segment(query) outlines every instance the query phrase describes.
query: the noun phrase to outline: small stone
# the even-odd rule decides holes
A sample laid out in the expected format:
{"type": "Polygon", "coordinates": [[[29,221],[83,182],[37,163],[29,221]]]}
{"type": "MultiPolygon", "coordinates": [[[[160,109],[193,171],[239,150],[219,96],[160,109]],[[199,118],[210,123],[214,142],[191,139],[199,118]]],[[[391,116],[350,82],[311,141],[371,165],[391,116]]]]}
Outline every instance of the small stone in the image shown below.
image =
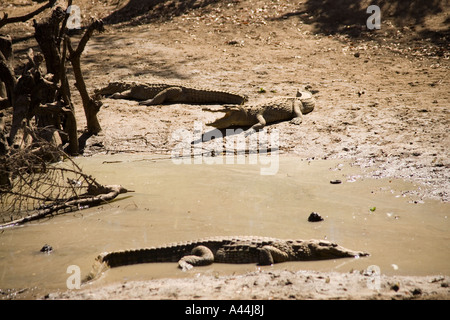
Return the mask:
{"type": "Polygon", "coordinates": [[[415,288],[412,292],[413,295],[420,295],[422,294],[422,290],[419,288],[415,288]]]}
{"type": "Polygon", "coordinates": [[[293,283],[291,280],[287,279],[284,284],[285,285],[292,285],[293,283]]]}
{"type": "Polygon", "coordinates": [[[340,180],[333,180],[329,182],[332,184],[340,184],[343,182],[340,180]]]}
{"type": "Polygon", "coordinates": [[[237,45],[240,43],[236,40],[231,40],[226,43],[229,45],[237,45]]]}
{"type": "Polygon", "coordinates": [[[391,285],[390,289],[396,292],[400,289],[400,287],[399,283],[395,283],[391,285]]]}
{"type": "Polygon", "coordinates": [[[314,212],[313,212],[309,215],[308,220],[310,222],[317,222],[325,220],[319,215],[321,214],[314,212]]]}
{"type": "Polygon", "coordinates": [[[49,253],[53,251],[53,249],[50,245],[46,244],[40,249],[40,252],[49,253]]]}

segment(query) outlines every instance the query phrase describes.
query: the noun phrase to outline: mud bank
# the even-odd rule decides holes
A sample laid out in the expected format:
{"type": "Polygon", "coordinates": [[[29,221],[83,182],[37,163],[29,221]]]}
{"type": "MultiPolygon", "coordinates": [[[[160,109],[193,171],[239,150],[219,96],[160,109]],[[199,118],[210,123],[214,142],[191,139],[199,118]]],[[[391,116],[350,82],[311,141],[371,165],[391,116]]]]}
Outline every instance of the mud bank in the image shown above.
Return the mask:
{"type": "Polygon", "coordinates": [[[443,299],[448,300],[450,296],[448,285],[450,280],[448,276],[413,277],[409,276],[378,276],[365,275],[358,272],[348,273],[335,273],[304,271],[282,271],[278,270],[248,273],[244,275],[213,277],[215,276],[203,276],[193,279],[163,279],[148,281],[133,281],[110,285],[99,288],[86,288],[80,291],[75,290],[50,294],[44,299],[79,299],[83,300],[96,299],[169,299],[250,300],[264,300],[279,299],[283,300],[308,299],[353,299],[358,300],[373,299],[377,300],[397,299],[401,300],[420,299],[443,299]]]}
{"type": "MultiPolygon", "coordinates": [[[[391,189],[380,189],[359,198],[363,213],[354,212],[356,230],[361,240],[361,229],[369,220],[372,235],[395,234],[397,229],[379,227],[408,222],[408,208],[419,209],[431,199],[448,206],[450,173],[449,152],[449,90],[448,3],[436,0],[434,7],[417,2],[407,11],[396,1],[382,7],[381,30],[368,31],[362,23],[368,18],[364,9],[346,5],[349,1],[276,1],[254,0],[230,1],[201,1],[201,7],[187,8],[177,5],[178,1],[161,2],[156,7],[151,0],[141,7],[133,6],[133,1],[77,1],[82,13],[82,23],[87,23],[89,15],[108,20],[107,31],[91,39],[82,59],[83,72],[89,90],[120,79],[143,81],[184,81],[245,93],[254,102],[278,95],[292,95],[297,87],[308,85],[315,93],[318,107],[297,126],[285,122],[267,126],[268,132],[278,129],[280,153],[308,160],[339,160],[366,169],[364,177],[377,178],[379,183],[399,178],[417,186],[389,194],[391,189]],[[399,207],[407,211],[400,214],[371,200],[382,201],[388,194],[407,200],[399,207]],[[367,208],[377,207],[371,215],[367,208]]],[[[392,259],[381,265],[380,291],[368,289],[366,275],[359,273],[373,263],[355,267],[356,273],[349,273],[352,267],[341,269],[342,273],[330,273],[330,269],[307,271],[277,269],[260,271],[240,270],[238,275],[205,273],[197,278],[148,280],[115,278],[118,284],[103,282],[101,287],[47,295],[53,299],[112,298],[260,299],[399,298],[448,298],[448,261],[442,269],[419,274],[407,269],[427,265],[426,258],[419,263],[417,254],[410,254],[410,262],[400,264],[392,259]]],[[[103,133],[89,139],[84,149],[84,156],[124,153],[147,153],[168,157],[178,142],[172,136],[178,130],[193,130],[195,122],[209,123],[217,116],[197,106],[179,104],[153,107],[140,106],[134,101],[106,99],[99,115],[103,133]]],[[[79,247],[80,238],[87,246],[80,251],[80,259],[70,262],[88,267],[99,250],[144,245],[144,233],[131,234],[125,222],[116,220],[125,210],[131,216],[147,206],[139,207],[130,202],[119,208],[125,200],[104,207],[107,213],[99,216],[97,211],[53,219],[45,223],[56,223],[61,229],[54,228],[56,238],[81,215],[88,224],[80,226],[80,230],[91,227],[105,228],[110,236],[102,243],[93,244],[92,239],[81,237],[60,247],[47,259],[24,249],[29,244],[7,231],[0,235],[2,243],[16,254],[18,265],[37,258],[47,263],[58,258],[58,252],[79,247]],[[119,238],[124,231],[129,236],[119,238]]],[[[0,286],[3,298],[41,298],[50,292],[65,291],[67,260],[61,260],[59,275],[47,274],[47,283],[58,283],[44,292],[33,282],[40,271],[28,273],[16,267],[14,278],[3,270],[0,286]],[[13,285],[5,280],[23,279],[25,283],[13,285]]],[[[263,195],[277,192],[267,187],[254,202],[262,216],[254,215],[238,227],[231,228],[230,219],[216,232],[245,234],[270,230],[285,231],[286,224],[292,226],[290,237],[296,235],[295,224],[284,215],[262,206],[263,195]],[[255,227],[255,221],[268,228],[255,227]]],[[[191,224],[184,234],[173,227],[181,220],[172,219],[171,232],[152,234],[151,245],[199,237],[217,220],[205,214],[199,221],[193,214],[199,203],[190,203],[190,213],[182,211],[184,203],[177,203],[178,210],[191,224]]],[[[333,222],[339,225],[332,230],[342,230],[339,214],[352,212],[342,200],[320,208],[321,215],[326,209],[329,217],[307,236],[338,237],[350,246],[363,244],[323,227],[333,222]]],[[[17,39],[13,46],[17,63],[25,62],[27,48],[36,46],[30,21],[6,26],[1,30],[17,39]]],[[[448,220],[436,214],[432,219],[442,218],[443,224],[410,229],[407,233],[416,238],[447,234],[429,245],[443,245],[448,256],[448,220]]],[[[39,4],[31,1],[0,1],[1,9],[12,15],[29,12],[39,4]]],[[[396,241],[376,243],[377,248],[385,247],[408,256],[407,238],[399,247],[396,241]]],[[[79,129],[85,124],[80,98],[74,95],[79,129]]],[[[35,232],[36,251],[46,242],[45,232],[35,232]]],[[[171,182],[180,185],[183,181],[160,178],[168,191],[171,182]]],[[[151,201],[170,204],[173,199],[156,196],[151,201]]],[[[112,182],[126,185],[134,179],[117,181],[111,169],[112,182]]],[[[329,186],[329,180],[343,178],[327,176],[326,187],[346,187],[352,185],[329,186]]],[[[152,225],[164,222],[155,218],[146,225],[151,230],[152,225]]],[[[219,180],[231,184],[240,184],[223,176],[219,180]]],[[[385,254],[381,249],[371,257],[379,257],[385,254]]],[[[432,252],[427,244],[421,252],[432,252]]],[[[39,225],[25,228],[39,230],[39,225]]],[[[7,270],[10,264],[5,262],[2,266],[7,270]]],[[[208,151],[210,142],[202,145],[208,151]]],[[[308,207],[306,214],[316,209],[308,207]]],[[[434,209],[425,212],[433,216],[434,209]]],[[[285,177],[286,184],[293,177],[285,177]]]]}

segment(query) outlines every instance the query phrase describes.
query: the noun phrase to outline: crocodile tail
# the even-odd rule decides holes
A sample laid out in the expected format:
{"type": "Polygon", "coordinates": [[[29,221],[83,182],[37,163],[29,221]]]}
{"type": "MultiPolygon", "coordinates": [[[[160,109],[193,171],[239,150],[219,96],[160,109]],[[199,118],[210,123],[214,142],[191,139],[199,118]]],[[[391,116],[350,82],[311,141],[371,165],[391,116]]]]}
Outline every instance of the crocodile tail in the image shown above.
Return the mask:
{"type": "Polygon", "coordinates": [[[107,263],[103,261],[104,256],[108,254],[106,253],[102,253],[96,258],[91,270],[84,280],[82,281],[83,283],[91,281],[96,279],[105,271],[109,268],[108,264],[107,263]]]}
{"type": "Polygon", "coordinates": [[[185,245],[169,245],[164,247],[150,248],[131,250],[108,252],[103,253],[97,256],[91,271],[87,278],[88,281],[98,277],[109,268],[119,267],[121,266],[145,263],[160,262],[176,262],[188,252],[192,250],[193,246],[191,245],[183,246],[185,245]]]}
{"type": "Polygon", "coordinates": [[[149,262],[157,262],[158,256],[152,251],[156,251],[156,249],[142,249],[138,250],[117,251],[113,252],[104,252],[97,256],[90,272],[83,282],[86,282],[94,280],[100,277],[102,273],[111,268],[122,266],[142,263],[149,262]]]}

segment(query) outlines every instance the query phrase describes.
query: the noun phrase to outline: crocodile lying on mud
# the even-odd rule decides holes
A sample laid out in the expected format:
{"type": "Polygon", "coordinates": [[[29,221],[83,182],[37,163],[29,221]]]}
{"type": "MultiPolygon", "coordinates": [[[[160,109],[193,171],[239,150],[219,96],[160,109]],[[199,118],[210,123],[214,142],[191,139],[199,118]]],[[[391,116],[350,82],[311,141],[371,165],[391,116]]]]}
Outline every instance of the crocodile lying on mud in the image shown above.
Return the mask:
{"type": "Polygon", "coordinates": [[[115,99],[129,99],[138,100],[140,105],[157,105],[167,103],[211,104],[240,104],[246,101],[246,97],[236,93],[225,91],[177,84],[163,83],[148,83],[119,81],[117,82],[111,82],[105,87],[94,91],[95,96],[108,96],[115,99]]]}
{"type": "Polygon", "coordinates": [[[84,281],[89,281],[96,278],[108,268],[144,263],[161,262],[178,262],[178,266],[184,270],[197,266],[208,265],[214,262],[239,264],[248,263],[257,263],[261,265],[270,265],[276,263],[290,261],[301,261],[331,259],[351,257],[369,256],[367,252],[355,251],[340,246],[335,243],[323,240],[286,240],[274,238],[245,236],[230,236],[226,237],[217,237],[179,243],[158,247],[102,253],[98,256],[90,273],[84,281]]]}
{"type": "Polygon", "coordinates": [[[282,121],[291,120],[291,123],[298,125],[302,123],[302,115],[312,112],[315,106],[315,100],[311,93],[305,90],[298,90],[295,97],[282,96],[272,98],[256,104],[251,105],[229,106],[224,106],[226,109],[214,110],[204,108],[205,111],[218,112],[225,112],[225,116],[207,125],[215,127],[218,129],[225,129],[229,127],[251,127],[250,129],[254,131],[260,130],[267,124],[282,121]]]}

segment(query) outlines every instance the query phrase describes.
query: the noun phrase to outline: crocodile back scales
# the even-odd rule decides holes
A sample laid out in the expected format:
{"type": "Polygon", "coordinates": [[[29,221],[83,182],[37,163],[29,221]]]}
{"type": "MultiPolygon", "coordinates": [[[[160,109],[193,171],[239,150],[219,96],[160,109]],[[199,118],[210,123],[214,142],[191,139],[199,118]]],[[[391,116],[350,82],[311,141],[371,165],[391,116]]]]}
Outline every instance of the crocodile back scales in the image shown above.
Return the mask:
{"type": "Polygon", "coordinates": [[[100,254],[96,259],[101,263],[106,263],[109,267],[114,267],[133,264],[155,262],[178,262],[183,256],[191,254],[192,249],[198,246],[204,246],[209,248],[215,256],[215,262],[234,263],[254,263],[258,261],[258,249],[266,245],[271,245],[276,247],[283,246],[287,241],[274,238],[265,237],[243,236],[235,236],[231,237],[215,237],[164,245],[165,246],[147,248],[132,250],[117,251],[100,254]]]}
{"type": "Polygon", "coordinates": [[[178,96],[169,98],[166,102],[179,103],[196,103],[200,104],[205,103],[219,103],[240,104],[245,101],[245,97],[236,93],[224,90],[220,90],[203,87],[191,86],[175,83],[153,83],[119,81],[115,82],[110,82],[106,87],[94,90],[96,95],[103,95],[107,96],[116,93],[121,93],[128,90],[132,90],[128,97],[138,100],[146,100],[154,98],[159,93],[166,89],[173,88],[181,88],[183,93],[178,96]]]}

